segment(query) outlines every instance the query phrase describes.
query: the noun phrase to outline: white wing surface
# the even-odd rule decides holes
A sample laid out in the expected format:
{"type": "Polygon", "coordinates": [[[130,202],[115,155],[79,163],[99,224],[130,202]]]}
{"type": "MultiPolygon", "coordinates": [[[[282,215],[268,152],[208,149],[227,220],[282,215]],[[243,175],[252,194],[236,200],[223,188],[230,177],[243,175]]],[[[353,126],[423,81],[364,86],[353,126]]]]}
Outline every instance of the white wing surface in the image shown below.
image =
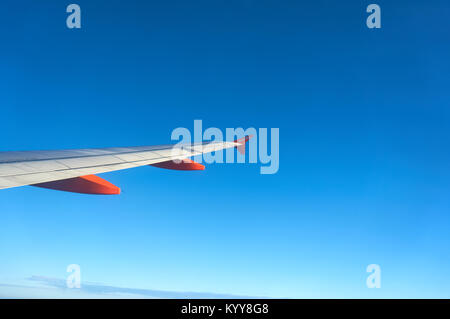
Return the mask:
{"type": "Polygon", "coordinates": [[[0,189],[29,185],[73,192],[93,194],[120,194],[120,189],[106,181],[93,175],[113,171],[148,165],[171,169],[186,170],[196,170],[201,169],[205,167],[188,159],[193,156],[235,147],[241,151],[249,137],[231,142],[215,142],[187,145],[169,145],[115,148],[42,151],[0,152],[0,189]]]}

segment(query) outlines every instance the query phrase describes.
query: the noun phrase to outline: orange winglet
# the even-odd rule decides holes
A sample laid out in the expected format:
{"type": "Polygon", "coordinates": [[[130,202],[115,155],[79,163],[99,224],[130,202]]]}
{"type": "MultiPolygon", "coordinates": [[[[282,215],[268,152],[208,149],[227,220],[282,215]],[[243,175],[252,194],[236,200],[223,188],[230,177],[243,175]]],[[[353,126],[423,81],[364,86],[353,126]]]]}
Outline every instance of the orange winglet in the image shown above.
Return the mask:
{"type": "Polygon", "coordinates": [[[84,176],[67,179],[36,184],[30,186],[33,186],[50,189],[70,192],[86,194],[107,195],[115,195],[120,194],[120,188],[101,178],[95,175],[88,175],[84,176]]]}
{"type": "Polygon", "coordinates": [[[176,170],[188,170],[186,171],[195,170],[204,170],[205,166],[199,163],[193,161],[189,159],[183,159],[178,163],[172,160],[153,164],[148,165],[160,168],[176,170]]]}
{"type": "Polygon", "coordinates": [[[234,142],[237,143],[241,143],[241,145],[236,146],[236,147],[240,153],[244,155],[246,152],[246,142],[248,142],[251,137],[252,139],[253,135],[248,135],[240,139],[235,140],[234,142]]]}

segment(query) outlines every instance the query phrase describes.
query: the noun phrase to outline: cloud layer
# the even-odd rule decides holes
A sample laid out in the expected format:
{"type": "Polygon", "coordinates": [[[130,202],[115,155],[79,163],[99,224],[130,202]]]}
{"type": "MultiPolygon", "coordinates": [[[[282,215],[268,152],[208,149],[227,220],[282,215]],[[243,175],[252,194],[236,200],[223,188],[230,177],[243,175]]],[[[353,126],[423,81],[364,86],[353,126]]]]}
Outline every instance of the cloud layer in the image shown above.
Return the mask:
{"type": "Polygon", "coordinates": [[[67,288],[65,280],[61,279],[42,276],[31,276],[23,281],[19,284],[15,283],[11,284],[0,284],[0,298],[159,298],[182,299],[199,299],[203,298],[207,299],[214,298],[222,299],[235,298],[253,298],[255,297],[242,296],[227,294],[221,294],[197,292],[179,292],[145,289],[118,287],[94,283],[82,282],[81,288],[67,288]]]}

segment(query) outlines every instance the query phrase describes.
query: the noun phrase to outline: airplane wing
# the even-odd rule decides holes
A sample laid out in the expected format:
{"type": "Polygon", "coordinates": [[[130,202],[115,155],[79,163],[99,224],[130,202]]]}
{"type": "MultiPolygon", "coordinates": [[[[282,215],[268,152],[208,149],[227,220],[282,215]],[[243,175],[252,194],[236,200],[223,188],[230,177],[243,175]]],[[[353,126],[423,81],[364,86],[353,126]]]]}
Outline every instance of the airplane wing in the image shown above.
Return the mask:
{"type": "Polygon", "coordinates": [[[235,147],[242,153],[245,152],[245,144],[251,136],[247,136],[232,142],[214,142],[185,145],[171,145],[149,146],[117,148],[40,151],[0,152],[0,189],[29,185],[45,188],[79,193],[111,195],[120,193],[120,188],[95,175],[102,173],[148,165],[162,168],[180,170],[203,170],[204,166],[189,159],[189,157],[235,147]]]}

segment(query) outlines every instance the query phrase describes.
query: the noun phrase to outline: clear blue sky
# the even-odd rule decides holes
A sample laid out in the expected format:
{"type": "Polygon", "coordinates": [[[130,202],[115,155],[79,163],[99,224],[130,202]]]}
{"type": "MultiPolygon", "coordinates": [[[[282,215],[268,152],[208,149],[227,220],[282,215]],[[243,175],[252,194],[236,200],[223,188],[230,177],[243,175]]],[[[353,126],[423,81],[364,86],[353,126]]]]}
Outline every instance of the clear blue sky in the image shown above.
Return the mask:
{"type": "MultiPolygon", "coordinates": [[[[376,1],[382,8],[382,29],[370,31],[365,25],[367,1],[92,1],[76,0],[82,10],[82,30],[68,30],[65,25],[67,1],[15,1],[2,2],[0,13],[0,63],[1,151],[169,144],[171,131],[178,126],[192,128],[194,119],[202,119],[205,127],[280,127],[280,171],[274,175],[259,175],[259,164],[212,164],[202,172],[178,172],[146,167],[101,175],[123,189],[122,195],[113,197],[89,196],[25,187],[0,191],[0,281],[13,283],[34,275],[65,279],[67,264],[80,264],[83,280],[121,287],[279,297],[450,297],[450,101],[450,25],[448,1],[376,1]],[[367,264],[380,264],[382,272],[382,289],[368,289],[365,284],[367,264]]],[[[5,296],[14,288],[3,286],[0,291],[5,296]]]]}

